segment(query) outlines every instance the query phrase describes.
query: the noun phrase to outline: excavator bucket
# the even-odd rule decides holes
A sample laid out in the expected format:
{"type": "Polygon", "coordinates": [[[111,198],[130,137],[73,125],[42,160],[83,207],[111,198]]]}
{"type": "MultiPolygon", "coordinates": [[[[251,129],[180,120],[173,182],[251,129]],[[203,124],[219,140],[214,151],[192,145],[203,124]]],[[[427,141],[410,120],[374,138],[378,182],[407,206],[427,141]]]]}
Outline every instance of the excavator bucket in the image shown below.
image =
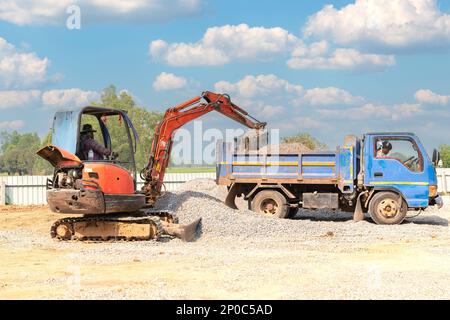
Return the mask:
{"type": "Polygon", "coordinates": [[[163,229],[166,234],[180,238],[182,241],[187,242],[193,241],[201,230],[201,218],[200,218],[189,224],[183,225],[177,224],[163,223],[163,229]]]}
{"type": "Polygon", "coordinates": [[[237,188],[235,184],[233,184],[229,190],[227,196],[225,200],[225,203],[229,208],[234,209],[238,209],[238,208],[235,203],[235,199],[237,194],[237,188]]]}

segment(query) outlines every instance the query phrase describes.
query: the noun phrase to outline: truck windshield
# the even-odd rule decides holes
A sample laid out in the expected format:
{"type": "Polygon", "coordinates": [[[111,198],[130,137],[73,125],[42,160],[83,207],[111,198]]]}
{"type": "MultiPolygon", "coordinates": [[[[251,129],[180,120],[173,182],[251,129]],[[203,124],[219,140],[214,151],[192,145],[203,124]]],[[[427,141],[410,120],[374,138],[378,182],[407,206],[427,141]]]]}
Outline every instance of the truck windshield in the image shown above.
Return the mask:
{"type": "Polygon", "coordinates": [[[375,158],[381,158],[394,159],[400,162],[410,170],[414,172],[418,172],[422,171],[422,156],[415,143],[409,139],[405,138],[376,138],[375,158]]]}

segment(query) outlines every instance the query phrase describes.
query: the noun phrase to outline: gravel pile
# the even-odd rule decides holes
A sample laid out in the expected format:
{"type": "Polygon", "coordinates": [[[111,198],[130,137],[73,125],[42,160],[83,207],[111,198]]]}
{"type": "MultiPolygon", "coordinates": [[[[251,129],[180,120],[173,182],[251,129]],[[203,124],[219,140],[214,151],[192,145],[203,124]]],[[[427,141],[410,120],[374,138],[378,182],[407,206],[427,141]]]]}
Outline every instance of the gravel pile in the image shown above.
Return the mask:
{"type": "Polygon", "coordinates": [[[246,203],[240,205],[241,210],[234,210],[227,207],[223,202],[226,195],[226,188],[216,185],[213,179],[196,179],[186,183],[180,191],[173,193],[166,193],[157,204],[157,209],[168,209],[178,216],[180,223],[188,223],[198,218],[202,217],[202,233],[199,241],[206,241],[211,238],[224,237],[230,237],[242,239],[259,241],[263,239],[274,241],[287,238],[293,241],[301,241],[325,238],[337,238],[350,243],[354,242],[386,239],[395,240],[414,237],[415,238],[437,236],[441,233],[448,234],[448,220],[435,215],[431,213],[425,214],[399,225],[393,226],[383,226],[372,223],[369,218],[357,223],[352,222],[352,213],[332,212],[326,210],[310,211],[301,209],[294,219],[279,219],[261,215],[244,208],[246,203]]]}

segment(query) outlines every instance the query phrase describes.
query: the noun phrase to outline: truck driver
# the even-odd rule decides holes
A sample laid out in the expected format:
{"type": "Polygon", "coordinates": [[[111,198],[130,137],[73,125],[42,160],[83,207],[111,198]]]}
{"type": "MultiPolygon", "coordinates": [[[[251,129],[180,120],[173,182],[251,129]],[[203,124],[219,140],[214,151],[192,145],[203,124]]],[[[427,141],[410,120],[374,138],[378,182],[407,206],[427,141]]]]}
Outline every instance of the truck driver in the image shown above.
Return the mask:
{"type": "Polygon", "coordinates": [[[388,141],[384,140],[386,141],[383,141],[381,147],[377,152],[376,158],[384,158],[388,157],[389,152],[392,150],[392,144],[388,141]]]}

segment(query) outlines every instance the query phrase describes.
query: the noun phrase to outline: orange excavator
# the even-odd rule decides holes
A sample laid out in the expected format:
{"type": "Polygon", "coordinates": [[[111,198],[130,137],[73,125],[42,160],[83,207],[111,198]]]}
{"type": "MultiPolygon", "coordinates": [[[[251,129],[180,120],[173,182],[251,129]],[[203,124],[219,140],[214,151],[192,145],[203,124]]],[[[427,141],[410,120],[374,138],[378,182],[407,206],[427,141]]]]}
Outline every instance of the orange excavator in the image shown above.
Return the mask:
{"type": "Polygon", "coordinates": [[[162,120],[156,125],[148,163],[140,173],[144,186],[138,191],[134,155],[139,138],[131,120],[124,110],[88,106],[81,109],[57,112],[54,117],[52,132],[52,144],[40,149],[37,154],[51,163],[55,167],[53,177],[47,181],[47,201],[52,212],[64,214],[78,214],[82,216],[59,219],[51,226],[51,237],[61,240],[84,240],[97,241],[120,240],[127,241],[156,239],[165,235],[180,238],[186,242],[194,239],[200,226],[201,218],[186,225],[177,224],[177,218],[168,211],[159,211],[152,209],[162,192],[165,171],[169,163],[174,132],[185,124],[198,118],[212,111],[216,111],[252,129],[263,129],[266,124],[255,119],[244,110],[233,103],[228,94],[219,94],[207,91],[196,97],[172,108],[167,109],[162,120]],[[83,124],[90,123],[93,132],[98,132],[109,155],[95,160],[90,149],[87,157],[82,142],[80,129],[83,124]],[[114,145],[111,132],[119,135],[121,140],[126,139],[128,150],[124,149],[124,144],[114,145]]]}

